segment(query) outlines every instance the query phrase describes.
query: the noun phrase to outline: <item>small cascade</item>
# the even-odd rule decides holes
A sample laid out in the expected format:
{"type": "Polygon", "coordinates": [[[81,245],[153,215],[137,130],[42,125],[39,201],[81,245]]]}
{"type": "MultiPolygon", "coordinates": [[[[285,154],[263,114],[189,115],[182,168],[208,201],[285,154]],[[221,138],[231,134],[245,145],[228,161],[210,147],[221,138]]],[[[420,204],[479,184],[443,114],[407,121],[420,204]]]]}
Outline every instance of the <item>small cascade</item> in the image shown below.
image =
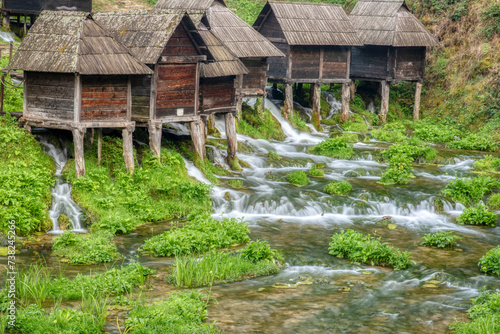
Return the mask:
{"type": "Polygon", "coordinates": [[[377,108],[376,108],[373,100],[371,100],[368,105],[367,110],[374,114],[377,114],[378,112],[377,108]]]}
{"type": "Polygon", "coordinates": [[[342,104],[342,102],[337,100],[332,93],[328,92],[323,92],[327,102],[330,106],[330,110],[328,115],[327,118],[328,119],[332,118],[334,115],[341,112],[342,104]]]}
{"type": "Polygon", "coordinates": [[[67,148],[64,146],[63,148],[59,148],[49,142],[48,137],[42,137],[40,141],[44,148],[47,154],[53,158],[56,164],[56,175],[57,179],[55,185],[52,189],[52,206],[49,211],[49,215],[53,223],[53,229],[47,233],[54,234],[62,234],[64,231],[60,229],[58,219],[61,214],[65,215],[69,218],[72,228],[70,229],[74,232],[84,233],[87,232],[82,226],[83,216],[79,207],[73,200],[71,196],[71,187],[64,179],[62,175],[62,171],[68,159],[67,154],[67,148]]]}
{"type": "Polygon", "coordinates": [[[9,43],[11,42],[15,42],[14,34],[11,32],[0,31],[0,39],[5,42],[9,43]]]}
{"type": "Polygon", "coordinates": [[[207,158],[211,161],[217,166],[219,166],[222,168],[229,170],[230,168],[226,161],[227,156],[227,152],[224,151],[214,146],[210,145],[206,145],[207,151],[207,158]]]}

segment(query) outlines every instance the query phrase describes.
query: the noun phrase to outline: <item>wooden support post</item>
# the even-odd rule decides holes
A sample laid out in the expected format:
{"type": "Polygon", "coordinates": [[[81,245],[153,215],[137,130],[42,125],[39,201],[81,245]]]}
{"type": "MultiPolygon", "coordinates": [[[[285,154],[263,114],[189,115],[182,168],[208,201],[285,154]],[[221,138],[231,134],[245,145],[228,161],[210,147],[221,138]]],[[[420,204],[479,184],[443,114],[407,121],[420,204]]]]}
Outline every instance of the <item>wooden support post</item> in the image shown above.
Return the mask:
{"type": "Polygon", "coordinates": [[[74,150],[75,162],[76,176],[79,177],[85,176],[85,170],[84,147],[84,137],[86,130],[85,128],[76,128],[72,130],[74,143],[74,150]]]}
{"type": "Polygon", "coordinates": [[[243,100],[241,96],[240,95],[237,99],[236,104],[236,114],[238,122],[242,121],[241,120],[242,112],[242,108],[243,100]]]}
{"type": "Polygon", "coordinates": [[[309,107],[312,108],[313,108],[313,103],[314,103],[313,99],[314,95],[314,84],[310,84],[309,95],[309,107]]]}
{"type": "Polygon", "coordinates": [[[237,93],[236,106],[236,116],[238,120],[238,122],[241,121],[242,109],[243,99],[242,95],[243,83],[243,75],[238,75],[235,80],[235,88],[237,93]]]}
{"type": "Polygon", "coordinates": [[[191,135],[195,151],[199,157],[203,160],[205,160],[206,155],[205,146],[205,139],[203,127],[204,125],[202,121],[201,120],[197,120],[190,123],[191,135]]]}
{"type": "Polygon", "coordinates": [[[161,150],[162,128],[162,123],[163,122],[159,121],[150,120],[148,126],[149,124],[149,139],[150,149],[153,153],[153,154],[159,158],[161,158],[161,150]]]}
{"type": "Polygon", "coordinates": [[[353,80],[350,85],[350,97],[351,101],[354,101],[355,94],[356,92],[356,88],[355,83],[353,80]]]}
{"type": "Polygon", "coordinates": [[[380,119],[383,122],[387,121],[386,120],[389,106],[389,96],[390,86],[389,82],[385,81],[381,81],[381,95],[382,100],[381,104],[380,119]]]}
{"type": "Polygon", "coordinates": [[[342,101],[341,114],[341,118],[342,122],[347,122],[349,119],[349,103],[350,89],[349,84],[343,82],[342,87],[342,101]]]}
{"type": "Polygon", "coordinates": [[[2,75],[0,85],[0,113],[3,113],[4,107],[4,97],[5,88],[4,84],[6,75],[2,75]]]}
{"type": "Polygon", "coordinates": [[[207,119],[207,128],[206,135],[214,135],[217,131],[215,123],[215,116],[213,115],[209,115],[207,119]]]}
{"type": "Polygon", "coordinates": [[[128,127],[122,130],[123,146],[123,155],[127,171],[131,174],[133,174],[134,170],[134,166],[133,143],[133,135],[134,127],[128,127]]]}
{"type": "Polygon", "coordinates": [[[283,115],[287,120],[290,114],[291,115],[293,111],[293,92],[292,85],[288,83],[286,84],[285,85],[285,99],[284,104],[283,115]]]}
{"type": "Polygon", "coordinates": [[[13,42],[10,42],[9,47],[9,65],[13,56],[13,42]]]}
{"type": "Polygon", "coordinates": [[[418,82],[416,84],[415,101],[413,114],[413,118],[414,120],[418,120],[419,119],[420,103],[422,87],[422,83],[418,82]]]}
{"type": "Polygon", "coordinates": [[[321,85],[319,84],[311,84],[312,89],[313,93],[313,105],[312,118],[311,123],[315,126],[316,130],[321,131],[320,115],[321,107],[321,85]]]}
{"type": "Polygon", "coordinates": [[[102,155],[102,128],[99,128],[98,131],[98,150],[97,165],[99,166],[101,161],[102,155]]]}
{"type": "Polygon", "coordinates": [[[226,113],[225,116],[225,124],[226,132],[228,147],[228,162],[230,166],[234,169],[239,169],[235,168],[236,164],[236,160],[235,159],[238,147],[237,142],[237,138],[235,120],[233,113],[226,113]]]}

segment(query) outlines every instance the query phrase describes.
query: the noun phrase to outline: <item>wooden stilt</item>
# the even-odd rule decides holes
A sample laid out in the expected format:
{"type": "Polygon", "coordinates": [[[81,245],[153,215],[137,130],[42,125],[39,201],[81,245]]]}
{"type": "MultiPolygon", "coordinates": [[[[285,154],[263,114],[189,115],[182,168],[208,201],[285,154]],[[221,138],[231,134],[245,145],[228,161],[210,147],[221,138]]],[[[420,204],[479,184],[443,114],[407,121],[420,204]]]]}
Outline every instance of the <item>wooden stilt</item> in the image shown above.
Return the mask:
{"type": "Polygon", "coordinates": [[[102,155],[102,128],[99,128],[98,131],[98,150],[97,165],[99,166],[101,161],[102,155]]]}
{"type": "Polygon", "coordinates": [[[356,92],[356,88],[355,83],[353,80],[350,85],[350,97],[351,101],[354,101],[355,94],[356,92]]]}
{"type": "Polygon", "coordinates": [[[148,130],[149,128],[149,137],[150,149],[153,153],[153,154],[159,158],[161,158],[161,150],[162,128],[162,123],[159,121],[150,120],[148,126],[149,124],[148,130]]]}
{"type": "Polygon", "coordinates": [[[205,146],[205,139],[203,127],[204,126],[201,120],[197,120],[190,123],[191,135],[194,147],[197,154],[201,159],[205,160],[206,155],[205,146]]]}
{"type": "Polygon", "coordinates": [[[239,75],[238,77],[237,75],[235,82],[235,86],[237,94],[236,101],[236,116],[238,120],[238,122],[241,121],[242,112],[243,96],[242,98],[243,80],[243,75],[239,75]]]}
{"type": "Polygon", "coordinates": [[[90,143],[92,147],[94,143],[94,138],[95,132],[93,127],[91,130],[90,143]]]}
{"type": "Polygon", "coordinates": [[[290,114],[291,115],[293,111],[293,92],[292,85],[290,84],[285,84],[285,99],[283,113],[283,115],[287,120],[290,114]]]}
{"type": "Polygon", "coordinates": [[[132,128],[126,128],[122,130],[123,146],[123,155],[127,172],[133,174],[134,170],[134,166],[133,143],[133,134],[132,136],[134,129],[132,128]]]}
{"type": "Polygon", "coordinates": [[[313,103],[314,103],[313,99],[314,95],[314,85],[312,84],[310,84],[309,95],[309,107],[312,108],[313,108],[313,103]]]}
{"type": "Polygon", "coordinates": [[[84,148],[84,136],[87,129],[81,128],[77,128],[72,130],[73,137],[74,143],[74,150],[75,162],[76,176],[79,177],[85,176],[85,171],[84,148]]]}
{"type": "Polygon", "coordinates": [[[5,78],[7,76],[3,75],[1,76],[0,89],[0,113],[3,113],[4,105],[4,100],[5,84],[4,86],[5,78]]]}
{"type": "Polygon", "coordinates": [[[228,163],[235,169],[233,166],[235,166],[235,159],[237,151],[238,146],[237,145],[237,138],[235,120],[233,113],[226,113],[225,116],[225,124],[228,146],[228,163]]]}
{"type": "Polygon", "coordinates": [[[342,101],[341,114],[341,118],[342,122],[345,122],[349,120],[349,103],[350,89],[349,84],[345,83],[343,84],[342,85],[342,101]]]}
{"type": "Polygon", "coordinates": [[[238,120],[238,122],[241,121],[242,112],[242,108],[243,100],[241,97],[238,97],[236,101],[236,116],[238,120]]]}
{"type": "Polygon", "coordinates": [[[382,100],[380,114],[380,119],[383,123],[384,122],[386,121],[389,105],[389,98],[390,86],[389,82],[385,81],[381,81],[381,94],[382,100]]]}
{"type": "Polygon", "coordinates": [[[422,83],[418,82],[416,84],[415,101],[413,114],[413,118],[414,120],[418,120],[419,119],[420,103],[422,87],[423,86],[422,83]]]}
{"type": "Polygon", "coordinates": [[[312,118],[311,122],[319,132],[321,129],[320,117],[321,105],[321,85],[317,84],[311,84],[312,89],[313,93],[313,107],[312,118]]]}

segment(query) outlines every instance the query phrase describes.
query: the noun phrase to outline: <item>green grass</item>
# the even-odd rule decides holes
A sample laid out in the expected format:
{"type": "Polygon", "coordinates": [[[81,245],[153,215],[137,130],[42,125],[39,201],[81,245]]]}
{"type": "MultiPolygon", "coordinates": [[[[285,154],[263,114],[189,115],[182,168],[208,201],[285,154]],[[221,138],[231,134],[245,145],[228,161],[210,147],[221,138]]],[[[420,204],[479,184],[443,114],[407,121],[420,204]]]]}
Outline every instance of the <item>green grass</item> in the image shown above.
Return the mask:
{"type": "Polygon", "coordinates": [[[416,137],[427,142],[438,143],[448,143],[454,140],[454,138],[460,135],[460,131],[456,126],[445,124],[440,124],[431,119],[424,119],[426,120],[414,121],[414,133],[416,137]]]}
{"type": "Polygon", "coordinates": [[[126,332],[136,334],[179,334],[202,333],[221,333],[213,324],[208,324],[204,323],[208,316],[207,308],[211,302],[217,302],[208,295],[200,291],[190,290],[170,293],[166,299],[150,305],[141,304],[134,307],[129,313],[128,319],[126,321],[126,332]]]}
{"type": "Polygon", "coordinates": [[[462,238],[453,234],[453,231],[443,232],[442,231],[432,234],[427,234],[421,238],[423,240],[421,245],[429,247],[442,248],[447,248],[452,249],[458,247],[457,240],[461,240],[462,238]]]}
{"type": "Polygon", "coordinates": [[[242,109],[242,117],[239,123],[237,121],[237,132],[257,139],[276,140],[284,140],[286,137],[283,132],[279,122],[267,108],[263,115],[244,102],[242,109]]]}
{"type": "Polygon", "coordinates": [[[456,334],[496,334],[500,332],[500,292],[483,291],[478,298],[472,299],[473,305],[468,311],[468,314],[471,321],[469,322],[456,321],[450,325],[450,329],[456,334]]]}
{"type": "Polygon", "coordinates": [[[484,159],[478,160],[474,162],[474,169],[477,171],[495,172],[499,171],[500,167],[500,159],[496,157],[494,157],[490,155],[485,155],[484,159]]]}
{"type": "Polygon", "coordinates": [[[294,111],[289,117],[288,120],[291,125],[295,128],[301,131],[309,133],[311,132],[310,128],[308,127],[306,123],[300,116],[298,112],[294,111]]]}
{"type": "Polygon", "coordinates": [[[267,242],[259,242],[255,243],[251,243],[240,252],[223,251],[218,253],[214,251],[207,254],[200,258],[193,256],[189,256],[177,257],[172,272],[166,278],[168,282],[181,287],[198,287],[237,281],[255,277],[269,275],[277,273],[281,267],[280,262],[282,258],[280,254],[270,248],[267,242]]]}
{"type": "Polygon", "coordinates": [[[161,162],[146,149],[140,153],[142,166],[135,169],[133,176],[126,172],[123,160],[121,139],[106,137],[103,140],[103,160],[98,167],[96,159],[96,144],[86,149],[86,177],[75,178],[74,162],[70,161],[65,169],[64,174],[73,185],[72,194],[75,201],[85,208],[91,216],[92,230],[108,230],[114,233],[128,233],[141,223],[150,222],[157,222],[175,218],[183,218],[189,215],[203,214],[211,211],[211,202],[208,196],[211,187],[192,180],[187,173],[182,156],[176,152],[162,148],[161,153],[161,162]]]}
{"type": "Polygon", "coordinates": [[[249,230],[247,225],[243,220],[231,219],[224,219],[220,221],[214,219],[209,216],[198,216],[180,229],[175,227],[168,231],[147,240],[138,250],[143,253],[154,256],[170,256],[205,252],[209,250],[225,248],[232,245],[246,243],[249,239],[249,230]]]}
{"type": "Polygon", "coordinates": [[[309,176],[314,177],[323,177],[324,175],[324,170],[320,168],[317,168],[315,164],[308,172],[309,176]]]}
{"type": "Polygon", "coordinates": [[[330,243],[329,254],[342,258],[348,259],[352,261],[372,265],[376,265],[389,266],[395,269],[405,269],[414,264],[410,253],[399,250],[390,246],[386,243],[382,243],[379,238],[373,238],[369,235],[364,235],[360,233],[349,229],[333,235],[330,243]]]}
{"type": "Polygon", "coordinates": [[[48,230],[53,226],[47,212],[51,203],[51,187],[54,183],[55,164],[51,158],[43,152],[41,145],[26,130],[19,128],[15,119],[7,117],[0,117],[0,232],[6,233],[8,228],[8,221],[15,220],[16,232],[19,236],[24,236],[38,232],[43,232],[48,230]]]}
{"type": "Polygon", "coordinates": [[[498,246],[490,250],[480,259],[479,264],[480,270],[485,273],[500,276],[500,246],[498,246]]]}
{"type": "Polygon", "coordinates": [[[350,159],[354,153],[352,146],[353,145],[348,143],[345,137],[335,137],[333,138],[329,138],[318,144],[309,149],[308,148],[308,152],[314,154],[327,156],[340,159],[350,159]]]}
{"type": "Polygon", "coordinates": [[[287,175],[287,179],[291,184],[299,186],[304,186],[308,184],[309,184],[310,181],[305,172],[301,171],[297,171],[287,175]]]}
{"type": "Polygon", "coordinates": [[[103,231],[87,234],[77,234],[67,231],[60,236],[55,238],[53,246],[53,255],[62,257],[62,260],[67,261],[72,264],[88,265],[91,264],[112,262],[122,257],[118,252],[113,239],[114,235],[108,231],[103,231]]]}
{"type": "Polygon", "coordinates": [[[498,150],[498,145],[490,135],[484,135],[476,133],[473,133],[466,136],[459,140],[451,142],[447,145],[449,148],[469,150],[474,150],[483,151],[494,152],[498,150]]]}
{"type": "Polygon", "coordinates": [[[490,177],[480,176],[472,179],[462,178],[451,180],[441,192],[455,202],[459,202],[467,206],[474,205],[480,202],[486,194],[490,194],[493,188],[498,188],[498,181],[490,177]]]}
{"type": "Polygon", "coordinates": [[[494,213],[489,211],[487,207],[481,204],[477,206],[464,209],[463,213],[456,219],[459,224],[476,225],[482,225],[494,227],[497,223],[497,215],[494,213]]]}
{"type": "Polygon", "coordinates": [[[374,138],[381,141],[390,142],[402,142],[407,140],[408,138],[405,131],[404,127],[390,127],[391,124],[387,124],[384,128],[372,131],[371,134],[374,138]]]}
{"type": "Polygon", "coordinates": [[[347,196],[353,189],[352,185],[347,181],[338,181],[336,182],[334,181],[325,186],[324,191],[325,192],[331,195],[347,196]]]}
{"type": "Polygon", "coordinates": [[[491,210],[500,210],[500,194],[493,194],[488,200],[488,205],[491,210]]]}

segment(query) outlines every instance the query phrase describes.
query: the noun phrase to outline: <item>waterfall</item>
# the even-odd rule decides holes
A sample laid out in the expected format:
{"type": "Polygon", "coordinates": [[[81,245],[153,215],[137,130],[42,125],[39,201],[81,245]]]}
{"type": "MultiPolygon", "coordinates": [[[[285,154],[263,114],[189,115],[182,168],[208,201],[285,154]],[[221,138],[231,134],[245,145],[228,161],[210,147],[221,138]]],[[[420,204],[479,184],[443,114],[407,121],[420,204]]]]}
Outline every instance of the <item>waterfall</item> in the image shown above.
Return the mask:
{"type": "Polygon", "coordinates": [[[52,234],[62,234],[64,231],[60,229],[58,219],[61,214],[65,215],[69,218],[71,225],[71,230],[74,232],[78,232],[83,233],[87,232],[82,226],[83,216],[79,207],[73,200],[71,196],[71,187],[64,179],[62,175],[62,171],[68,160],[66,147],[59,148],[49,142],[48,137],[42,137],[40,141],[48,155],[52,157],[56,164],[56,171],[55,175],[57,178],[55,185],[52,189],[52,205],[49,211],[49,215],[53,223],[53,228],[48,232],[52,234]]]}

